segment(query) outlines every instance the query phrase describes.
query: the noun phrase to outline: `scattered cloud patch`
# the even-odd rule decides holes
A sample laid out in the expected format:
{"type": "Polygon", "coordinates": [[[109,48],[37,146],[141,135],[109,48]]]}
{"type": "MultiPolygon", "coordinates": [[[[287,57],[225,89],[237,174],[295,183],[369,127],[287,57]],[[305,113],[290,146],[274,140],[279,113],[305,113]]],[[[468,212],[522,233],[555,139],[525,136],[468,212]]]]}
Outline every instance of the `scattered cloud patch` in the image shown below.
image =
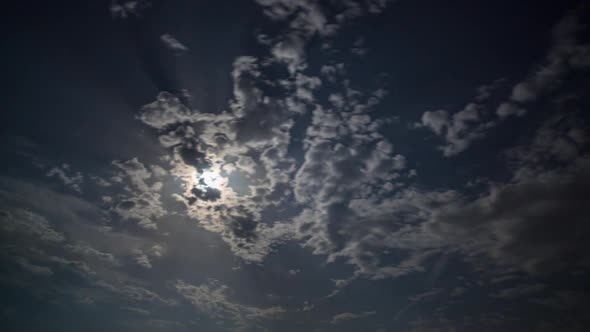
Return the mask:
{"type": "Polygon", "coordinates": [[[235,303],[229,299],[229,289],[226,285],[220,284],[216,281],[212,281],[196,286],[180,280],[175,282],[174,286],[178,293],[193,305],[197,310],[208,315],[213,318],[225,319],[229,319],[235,328],[239,330],[250,328],[263,319],[271,319],[279,317],[286,311],[279,307],[272,307],[262,308],[235,303]]]}
{"type": "Polygon", "coordinates": [[[180,42],[173,36],[169,34],[163,34],[160,38],[164,45],[171,50],[177,55],[180,55],[190,50],[188,48],[180,42]]]}
{"type": "Polygon", "coordinates": [[[367,312],[355,313],[347,312],[338,314],[333,316],[331,321],[329,322],[332,324],[337,324],[352,320],[360,319],[368,317],[376,314],[376,312],[374,311],[365,311],[367,312]]]}
{"type": "Polygon", "coordinates": [[[75,172],[71,171],[71,167],[67,164],[63,164],[60,168],[60,166],[54,167],[49,170],[46,175],[49,177],[56,177],[61,180],[63,184],[75,191],[79,193],[82,193],[81,185],[84,181],[84,177],[81,172],[75,172]]]}

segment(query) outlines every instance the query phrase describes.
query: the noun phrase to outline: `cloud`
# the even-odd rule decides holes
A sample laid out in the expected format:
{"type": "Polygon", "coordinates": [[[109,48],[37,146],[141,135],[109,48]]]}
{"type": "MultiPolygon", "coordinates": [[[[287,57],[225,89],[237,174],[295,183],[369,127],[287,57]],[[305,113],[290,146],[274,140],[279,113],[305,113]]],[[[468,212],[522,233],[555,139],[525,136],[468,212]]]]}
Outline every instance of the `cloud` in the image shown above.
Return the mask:
{"type": "Polygon", "coordinates": [[[170,125],[185,121],[189,122],[193,120],[195,115],[184,105],[180,101],[177,97],[167,92],[162,92],[158,94],[156,101],[143,106],[140,113],[139,118],[142,122],[156,129],[163,129],[170,125]]]}
{"type": "Polygon", "coordinates": [[[141,286],[137,285],[120,283],[112,284],[107,282],[103,280],[99,280],[95,282],[95,286],[99,287],[104,290],[105,290],[129,300],[137,302],[149,302],[162,304],[168,306],[173,306],[178,304],[178,302],[174,300],[164,298],[152,291],[141,286]]]}
{"type": "Polygon", "coordinates": [[[290,20],[289,25],[292,30],[299,31],[307,35],[311,35],[316,33],[327,34],[331,33],[331,27],[327,25],[327,19],[324,13],[318,4],[312,1],[302,0],[291,1],[287,0],[256,0],[257,3],[262,6],[264,10],[264,14],[273,20],[279,21],[290,20]]]}
{"type": "Polygon", "coordinates": [[[3,221],[1,226],[2,232],[11,233],[13,237],[25,236],[34,238],[45,242],[56,243],[62,242],[66,239],[63,234],[54,230],[45,217],[28,210],[16,208],[18,209],[2,210],[0,212],[3,221]]]}
{"type": "Polygon", "coordinates": [[[323,140],[321,152],[316,153],[318,160],[322,157],[323,167],[314,170],[313,176],[302,182],[311,188],[298,194],[301,198],[312,197],[317,204],[315,210],[307,209],[296,220],[306,245],[314,249],[314,253],[327,255],[330,262],[342,257],[355,267],[355,275],[378,279],[425,271],[426,264],[437,254],[461,252],[476,268],[480,264],[494,264],[494,273],[512,273],[516,271],[537,275],[590,265],[590,257],[579,253],[587,252],[587,247],[582,239],[590,234],[590,230],[583,221],[589,213],[583,190],[590,180],[588,155],[584,154],[586,144],[584,123],[564,116],[549,120],[538,129],[530,144],[510,150],[508,154],[513,175],[508,182],[491,184],[489,190],[472,199],[455,190],[433,191],[403,186],[389,198],[379,198],[369,195],[364,199],[359,189],[363,186],[359,175],[343,173],[345,178],[334,178],[339,185],[330,185],[332,179],[331,162],[339,162],[338,155],[332,157],[329,145],[323,140]],[[399,257],[395,265],[384,265],[381,260],[394,253],[399,257]],[[350,182],[357,190],[350,194],[344,190],[350,182]],[[346,193],[359,198],[346,200],[346,193]],[[325,188],[330,188],[329,195],[323,196],[325,188]]]}
{"type": "Polygon", "coordinates": [[[142,251],[138,249],[137,249],[133,251],[134,257],[134,258],[137,264],[145,268],[150,269],[152,268],[152,265],[150,261],[148,256],[142,251]]]}
{"type": "Polygon", "coordinates": [[[499,117],[501,118],[505,118],[512,115],[522,116],[526,114],[526,110],[513,103],[509,102],[505,102],[505,103],[500,104],[496,112],[499,117]]]}
{"type": "Polygon", "coordinates": [[[586,8],[580,7],[569,13],[557,23],[552,32],[552,44],[544,62],[540,67],[536,69],[523,81],[518,83],[514,86],[512,91],[511,100],[520,103],[527,103],[537,100],[541,95],[547,91],[555,88],[560,85],[564,76],[571,70],[586,69],[590,68],[590,44],[581,44],[578,35],[585,27],[581,22],[582,16],[586,8]]]}
{"type": "Polygon", "coordinates": [[[411,302],[420,302],[425,300],[430,299],[437,295],[441,293],[442,289],[435,289],[430,291],[414,295],[409,297],[408,300],[411,302]]]}
{"type": "Polygon", "coordinates": [[[115,168],[115,173],[112,178],[114,181],[124,185],[121,192],[118,193],[118,198],[111,209],[125,220],[135,220],[140,227],[151,230],[157,229],[157,220],[167,214],[167,212],[162,204],[160,191],[163,184],[158,180],[167,173],[162,171],[159,166],[152,166],[153,172],[136,158],[134,158],[123,162],[114,160],[112,164],[115,168]],[[127,179],[128,183],[124,183],[127,179]]]}
{"type": "Polygon", "coordinates": [[[374,311],[365,311],[367,312],[362,312],[357,314],[349,312],[341,313],[333,316],[331,321],[329,322],[332,324],[338,324],[343,322],[352,320],[365,318],[376,314],[376,312],[374,311]]]}
{"type": "MultiPolygon", "coordinates": [[[[208,231],[218,233],[236,255],[249,261],[259,262],[271,251],[272,247],[292,238],[295,232],[293,225],[285,221],[293,217],[277,215],[274,220],[262,220],[262,215],[268,215],[268,209],[283,210],[299,186],[295,183],[296,160],[287,154],[293,143],[291,131],[301,115],[315,109],[314,114],[320,113],[315,91],[324,84],[320,78],[301,72],[307,67],[305,49],[309,40],[314,37],[329,38],[348,20],[363,15],[383,11],[387,1],[371,1],[360,4],[352,2],[339,3],[330,11],[314,1],[257,0],[265,16],[286,27],[279,34],[262,36],[263,45],[268,46],[270,55],[264,58],[241,56],[235,59],[231,76],[233,80],[233,96],[226,111],[206,113],[190,109],[171,93],[161,92],[155,101],[143,106],[137,118],[157,131],[160,143],[171,152],[166,158],[170,168],[170,176],[181,182],[181,192],[173,194],[173,199],[186,209],[187,215],[208,231]],[[240,188],[232,186],[228,180],[222,182],[214,189],[199,182],[199,174],[204,172],[218,174],[222,179],[239,179],[242,184],[240,188]],[[286,67],[289,79],[276,80],[269,66],[272,62],[286,67]],[[280,90],[281,94],[265,95],[271,85],[280,90]]],[[[383,99],[385,92],[379,88],[362,102],[358,99],[363,95],[346,84],[344,94],[348,105],[352,105],[340,130],[355,132],[359,141],[375,141],[380,137],[375,131],[382,121],[371,120],[365,113],[383,99]]],[[[152,220],[163,216],[164,211],[157,204],[158,194],[152,191],[140,190],[139,197],[120,200],[114,210],[125,219],[140,219],[145,227],[156,227],[152,220]],[[150,203],[139,208],[139,202],[150,203]]],[[[367,165],[367,172],[384,172],[388,166],[401,173],[409,163],[403,155],[390,155],[376,149],[367,165]]],[[[332,134],[327,126],[315,126],[307,132],[321,128],[323,136],[332,134]]],[[[391,174],[383,177],[382,182],[398,175],[391,174]]],[[[384,191],[391,190],[391,185],[385,185],[384,191]]]]}
{"type": "Polygon", "coordinates": [[[173,36],[169,34],[162,34],[160,38],[166,47],[173,51],[176,55],[180,55],[190,50],[187,47],[181,43],[173,36]]]}
{"type": "MultiPolygon", "coordinates": [[[[186,208],[187,214],[207,230],[218,233],[240,257],[249,260],[260,261],[270,250],[270,246],[290,233],[284,223],[263,225],[260,221],[260,213],[270,206],[277,206],[290,194],[288,185],[294,171],[294,160],[286,154],[290,140],[289,131],[294,123],[292,117],[298,115],[302,108],[294,110],[283,100],[264,96],[259,85],[264,84],[258,59],[253,57],[240,57],[235,60],[232,75],[234,82],[234,94],[228,111],[216,114],[191,111],[172,95],[164,92],[160,93],[157,101],[143,107],[139,119],[159,131],[161,144],[169,150],[169,175],[181,181],[181,192],[174,195],[175,199],[186,208]],[[205,184],[200,174],[215,174],[220,180],[215,189],[205,184]],[[229,185],[227,179],[228,175],[242,180],[244,185],[239,191],[229,185]]],[[[285,85],[286,89],[295,92],[296,102],[302,105],[313,100],[313,92],[320,84],[319,79],[299,74],[292,85],[285,85]]],[[[127,200],[117,210],[130,210],[135,207],[136,201],[127,200]]],[[[140,211],[151,211],[143,207],[140,211]]]]}
{"type": "Polygon", "coordinates": [[[2,261],[18,267],[23,273],[15,272],[3,277],[6,282],[28,287],[34,295],[43,300],[51,300],[58,296],[85,303],[106,302],[113,301],[113,297],[138,302],[152,302],[164,305],[174,305],[175,301],[161,297],[128,274],[120,258],[136,254],[139,264],[148,265],[147,254],[156,256],[161,255],[164,250],[163,246],[154,246],[153,240],[145,239],[114,231],[105,225],[105,214],[96,206],[80,198],[55,192],[40,185],[33,185],[25,182],[0,178],[0,208],[2,220],[0,235],[6,250],[0,255],[2,261]],[[71,282],[63,283],[62,275],[76,276],[71,282]],[[36,281],[39,276],[48,277],[41,288],[36,281]]]}
{"type": "Polygon", "coordinates": [[[485,130],[495,125],[493,122],[484,122],[481,105],[474,103],[468,103],[462,111],[455,113],[451,116],[448,112],[443,110],[433,111],[428,111],[423,114],[419,126],[431,129],[436,135],[444,138],[446,144],[437,148],[442,151],[445,156],[449,157],[460,153],[467,149],[474,140],[482,138],[485,130]]]}
{"type": "Polygon", "coordinates": [[[428,127],[434,131],[438,135],[442,135],[445,128],[449,126],[449,116],[447,111],[441,110],[436,111],[428,111],[423,114],[421,119],[422,125],[428,127]]]}
{"type": "Polygon", "coordinates": [[[116,0],[111,0],[110,11],[113,18],[125,19],[132,16],[139,17],[141,16],[141,12],[151,5],[150,1],[140,0],[122,0],[124,1],[116,0]]]}
{"type": "Polygon", "coordinates": [[[532,284],[528,285],[523,285],[515,287],[502,290],[496,293],[489,295],[494,298],[508,299],[512,299],[524,296],[529,296],[532,294],[540,292],[544,290],[547,286],[544,284],[532,284]]]}
{"type": "Polygon", "coordinates": [[[304,240],[304,245],[311,248],[314,254],[326,255],[329,263],[341,257],[354,266],[356,274],[376,278],[400,275],[413,271],[418,262],[428,257],[431,253],[411,253],[396,267],[381,266],[380,252],[384,252],[389,247],[387,235],[395,232],[398,226],[391,222],[392,217],[381,215],[377,203],[376,193],[391,194],[392,186],[384,185],[402,176],[408,162],[404,156],[394,153],[392,144],[380,136],[378,129],[382,123],[374,120],[367,114],[371,108],[368,101],[366,105],[359,100],[360,92],[349,94],[350,102],[338,112],[318,107],[312,112],[312,123],[306,131],[304,160],[294,179],[295,198],[302,204],[309,206],[294,219],[298,229],[298,237],[304,240]]]}
{"type": "MultiPolygon", "coordinates": [[[[276,61],[286,64],[292,75],[308,67],[305,61],[305,45],[312,37],[317,36],[324,39],[332,37],[346,22],[364,15],[381,13],[387,6],[390,1],[384,0],[370,0],[361,2],[351,1],[344,1],[333,3],[328,10],[320,2],[305,0],[255,0],[263,9],[263,13],[273,21],[285,23],[288,27],[286,32],[278,36],[272,47],[272,53],[276,61]]],[[[367,50],[355,45],[354,52],[362,53],[367,50]]],[[[266,44],[273,44],[271,40],[265,38],[266,44]]]]}
{"type": "Polygon", "coordinates": [[[150,311],[144,309],[132,307],[122,307],[121,309],[137,314],[143,316],[147,316],[151,315],[150,311]]]}
{"type": "Polygon", "coordinates": [[[548,296],[540,296],[536,298],[529,300],[533,303],[539,304],[550,308],[554,310],[563,310],[570,311],[576,308],[586,308],[588,305],[589,294],[584,291],[576,291],[561,289],[552,291],[548,296]]]}
{"type": "Polygon", "coordinates": [[[279,307],[271,307],[263,308],[235,303],[230,300],[228,294],[230,290],[226,285],[220,284],[216,280],[211,280],[207,283],[196,286],[179,280],[174,283],[175,289],[198,310],[208,315],[213,318],[225,319],[229,319],[232,323],[234,327],[240,330],[250,328],[261,321],[268,319],[274,319],[279,317],[286,311],[279,307]]]}
{"type": "Polygon", "coordinates": [[[434,133],[444,139],[445,145],[437,147],[448,157],[456,155],[466,150],[475,140],[482,139],[490,128],[496,127],[503,121],[512,116],[523,117],[527,112],[525,105],[536,100],[546,93],[560,86],[563,79],[570,71],[590,68],[590,58],[589,53],[590,45],[580,44],[576,35],[584,27],[579,23],[582,10],[578,9],[571,12],[554,27],[552,45],[546,57],[546,63],[531,73],[527,79],[514,85],[511,96],[495,108],[495,119],[487,112],[485,103],[493,90],[499,82],[480,87],[474,102],[467,104],[463,110],[451,115],[446,110],[428,111],[422,114],[421,121],[415,126],[428,128],[434,133]]]}
{"type": "Polygon", "coordinates": [[[302,37],[295,35],[291,35],[280,41],[273,46],[272,53],[276,59],[287,64],[289,71],[293,74],[296,72],[305,68],[305,51],[304,49],[305,43],[302,37]]]}
{"type": "Polygon", "coordinates": [[[70,167],[68,164],[64,164],[60,167],[54,167],[49,170],[46,175],[49,177],[56,177],[60,179],[63,183],[65,185],[69,187],[78,193],[82,193],[80,185],[84,182],[84,178],[81,172],[71,172],[74,173],[70,175],[66,174],[70,171],[70,167]]]}
{"type": "Polygon", "coordinates": [[[540,274],[590,265],[590,257],[581,253],[587,252],[587,245],[582,239],[590,235],[590,228],[586,226],[586,216],[590,213],[585,193],[590,181],[590,160],[582,147],[567,137],[573,126],[580,126],[576,121],[561,121],[550,120],[538,130],[531,144],[511,151],[517,165],[513,177],[508,183],[496,184],[486,193],[472,202],[452,204],[436,212],[430,226],[434,232],[454,245],[462,249],[465,254],[475,260],[482,255],[489,257],[500,269],[525,271],[531,274],[540,274]],[[561,166],[548,168],[548,164],[561,166]]]}
{"type": "Polygon", "coordinates": [[[351,48],[351,53],[356,55],[361,56],[365,55],[368,51],[368,48],[364,47],[365,42],[364,39],[365,38],[359,37],[353,44],[353,48],[351,48]]]}
{"type": "Polygon", "coordinates": [[[17,259],[17,261],[18,265],[24,270],[32,274],[40,276],[49,277],[53,275],[53,271],[49,267],[45,266],[41,266],[33,264],[27,259],[22,257],[21,257],[17,259]]]}
{"type": "Polygon", "coordinates": [[[108,252],[104,252],[92,247],[86,243],[78,242],[74,244],[67,244],[65,247],[69,252],[82,255],[88,260],[93,258],[97,259],[102,262],[112,264],[117,264],[118,262],[113,254],[108,252]]]}

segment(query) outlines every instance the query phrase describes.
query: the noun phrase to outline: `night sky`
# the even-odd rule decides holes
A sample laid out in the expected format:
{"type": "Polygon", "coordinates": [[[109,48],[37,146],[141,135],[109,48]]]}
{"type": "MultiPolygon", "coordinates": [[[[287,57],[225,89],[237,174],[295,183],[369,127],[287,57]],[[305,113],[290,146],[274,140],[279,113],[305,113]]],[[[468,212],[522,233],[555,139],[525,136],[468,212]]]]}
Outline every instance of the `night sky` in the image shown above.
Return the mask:
{"type": "Polygon", "coordinates": [[[0,327],[1,331],[107,331],[454,332],[589,331],[590,314],[590,7],[582,1],[427,0],[105,0],[101,1],[16,1],[2,8],[0,123],[0,327]]]}

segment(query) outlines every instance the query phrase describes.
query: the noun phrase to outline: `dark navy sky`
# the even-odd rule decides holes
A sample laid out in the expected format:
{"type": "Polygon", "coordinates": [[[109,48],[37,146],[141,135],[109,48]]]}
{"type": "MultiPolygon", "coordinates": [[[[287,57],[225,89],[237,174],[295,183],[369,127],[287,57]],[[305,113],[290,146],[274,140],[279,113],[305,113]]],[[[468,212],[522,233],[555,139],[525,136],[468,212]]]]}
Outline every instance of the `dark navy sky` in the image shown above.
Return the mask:
{"type": "Polygon", "coordinates": [[[14,3],[3,8],[0,116],[0,320],[5,331],[454,331],[585,331],[590,322],[588,307],[590,158],[588,122],[590,53],[589,8],[580,1],[544,2],[529,1],[337,0],[160,1],[116,0],[14,3]]]}

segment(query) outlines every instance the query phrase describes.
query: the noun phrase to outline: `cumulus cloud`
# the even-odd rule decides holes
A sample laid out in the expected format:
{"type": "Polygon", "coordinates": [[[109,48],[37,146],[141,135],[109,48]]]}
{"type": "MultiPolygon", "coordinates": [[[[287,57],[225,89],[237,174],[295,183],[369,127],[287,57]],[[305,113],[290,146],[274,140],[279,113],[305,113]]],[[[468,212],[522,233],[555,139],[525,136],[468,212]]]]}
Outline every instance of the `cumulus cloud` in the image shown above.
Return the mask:
{"type": "MultiPolygon", "coordinates": [[[[300,116],[314,109],[315,122],[321,111],[314,92],[324,84],[320,78],[301,71],[307,67],[305,49],[311,37],[329,38],[348,20],[366,14],[382,12],[388,1],[348,2],[340,3],[331,10],[326,10],[322,4],[312,1],[257,0],[264,14],[270,19],[284,25],[286,29],[275,35],[263,35],[261,41],[269,48],[270,56],[266,58],[242,56],[235,59],[231,76],[233,80],[233,97],[225,111],[208,113],[190,109],[171,93],[161,92],[155,101],[144,106],[138,116],[141,121],[158,132],[160,143],[171,151],[168,157],[170,176],[181,181],[182,192],[173,194],[173,198],[186,208],[187,214],[207,230],[218,233],[237,255],[251,261],[261,261],[274,245],[290,238],[295,234],[292,224],[280,220],[261,220],[262,214],[270,207],[275,209],[287,203],[302,185],[294,184],[296,160],[287,154],[291,145],[291,130],[300,116]],[[288,71],[288,78],[273,83],[266,71],[270,62],[284,65],[288,71]],[[221,175],[221,179],[215,188],[205,185],[202,178],[204,173],[221,175]],[[283,96],[269,96],[264,92],[272,85],[283,90],[283,96]],[[241,180],[242,188],[234,187],[226,179],[227,175],[241,180]]],[[[387,173],[388,166],[395,171],[374,180],[364,191],[369,191],[371,186],[377,186],[398,176],[396,172],[404,171],[408,162],[404,156],[383,151],[384,143],[377,144],[379,121],[371,120],[365,113],[385,96],[384,90],[377,90],[363,102],[358,100],[361,94],[346,83],[345,98],[349,106],[342,124],[337,130],[354,132],[354,139],[377,147],[373,153],[364,148],[369,160],[364,167],[367,174],[376,172],[387,173]]],[[[139,197],[122,199],[114,210],[126,219],[140,219],[146,227],[156,227],[152,221],[165,213],[157,203],[158,193],[139,188],[139,197]],[[140,202],[151,203],[140,208],[136,208],[140,202]]],[[[310,133],[320,128],[322,136],[331,135],[329,126],[314,125],[310,133]]],[[[391,185],[386,185],[383,190],[391,190],[391,185]]],[[[132,177],[136,184],[142,182],[132,177]]]]}
{"type": "Polygon", "coordinates": [[[125,220],[135,220],[140,227],[153,230],[157,228],[157,220],[167,214],[167,213],[161,201],[161,195],[159,192],[162,187],[162,183],[158,180],[167,172],[160,170],[160,166],[152,166],[153,172],[136,158],[125,161],[113,161],[112,164],[116,169],[113,179],[117,182],[123,184],[123,192],[118,194],[118,200],[114,203],[113,210],[125,220]]]}
{"type": "Polygon", "coordinates": [[[391,143],[384,139],[378,130],[382,123],[372,119],[368,113],[371,109],[370,102],[363,104],[360,92],[348,93],[349,102],[337,112],[319,107],[312,112],[312,124],[308,127],[305,142],[306,152],[303,163],[297,172],[294,181],[295,198],[301,203],[309,206],[295,220],[298,227],[298,236],[304,240],[304,245],[311,248],[315,254],[327,255],[329,262],[342,257],[355,267],[357,274],[377,278],[408,273],[413,270],[414,262],[427,258],[428,254],[410,255],[398,268],[381,266],[378,252],[386,250],[388,245],[383,237],[397,227],[392,224],[388,226],[384,218],[373,205],[377,204],[375,195],[387,188],[393,189],[390,185],[406,168],[407,160],[403,155],[395,154],[391,143]],[[376,212],[362,215],[368,211],[376,212]]]}
{"type": "Polygon", "coordinates": [[[135,249],[133,253],[134,254],[134,258],[137,264],[145,268],[149,269],[153,268],[149,258],[143,251],[139,249],[135,249]]]}
{"type": "Polygon", "coordinates": [[[449,116],[447,111],[441,110],[437,111],[428,111],[423,114],[421,119],[422,125],[428,127],[434,131],[438,135],[443,135],[443,129],[449,125],[449,116]]]}
{"type": "Polygon", "coordinates": [[[142,107],[139,119],[146,124],[157,129],[163,129],[167,126],[180,122],[188,121],[189,122],[193,119],[194,113],[189,110],[186,106],[182,104],[178,98],[167,92],[161,92],[155,101],[142,107]]]}
{"type": "MultiPolygon", "coordinates": [[[[305,44],[313,37],[328,38],[333,36],[348,21],[364,15],[381,13],[386,8],[390,1],[386,0],[370,0],[358,2],[354,1],[342,1],[333,3],[329,10],[319,2],[306,0],[255,0],[263,9],[264,14],[272,20],[285,23],[288,27],[287,32],[276,38],[277,40],[272,47],[272,52],[277,61],[285,63],[292,75],[306,68],[305,55],[305,44]]],[[[365,54],[366,50],[357,42],[352,52],[365,54]]]]}
{"type": "MultiPolygon", "coordinates": [[[[294,171],[294,160],[287,155],[287,148],[290,142],[289,131],[295,121],[291,118],[302,112],[300,107],[295,108],[283,99],[265,97],[259,85],[264,84],[258,58],[244,56],[235,60],[232,75],[234,82],[234,93],[228,111],[215,114],[192,111],[180,103],[177,97],[167,93],[160,93],[157,101],[143,107],[140,120],[159,131],[161,144],[170,149],[169,162],[170,176],[181,180],[182,193],[173,195],[175,199],[186,207],[188,215],[206,229],[220,234],[236,253],[245,259],[259,261],[268,253],[273,242],[286,236],[290,232],[285,224],[261,224],[260,213],[269,206],[280,204],[290,194],[288,185],[294,171]],[[240,188],[231,187],[226,179],[229,175],[242,179],[244,186],[240,188]],[[208,186],[202,174],[213,174],[219,180],[215,187],[208,186]]],[[[290,100],[302,105],[313,102],[313,91],[320,86],[318,78],[297,74],[292,85],[288,84],[283,87],[294,92],[295,99],[290,100]]],[[[131,209],[133,201],[119,208],[131,209]]]]}
{"type": "Polygon", "coordinates": [[[451,116],[447,111],[442,110],[425,112],[422,116],[420,126],[431,129],[436,135],[444,138],[446,144],[437,148],[442,151],[445,156],[449,157],[462,152],[467,149],[474,140],[482,138],[485,130],[495,125],[493,122],[485,121],[483,117],[481,105],[474,103],[468,103],[464,109],[456,113],[451,116]]]}

